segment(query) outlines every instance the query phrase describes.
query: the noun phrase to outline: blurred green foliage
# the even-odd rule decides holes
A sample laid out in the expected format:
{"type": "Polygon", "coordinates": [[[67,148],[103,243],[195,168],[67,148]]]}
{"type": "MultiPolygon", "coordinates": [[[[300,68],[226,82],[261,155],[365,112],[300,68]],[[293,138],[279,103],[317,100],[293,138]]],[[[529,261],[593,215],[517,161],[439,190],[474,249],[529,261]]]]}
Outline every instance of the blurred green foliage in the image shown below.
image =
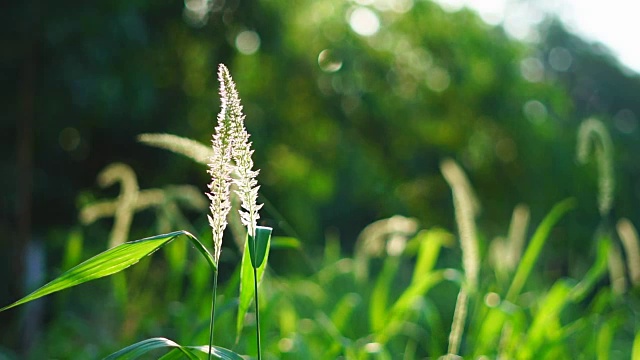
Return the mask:
{"type": "MultiPolygon", "coordinates": [[[[42,241],[47,254],[47,274],[60,273],[58,265],[103,250],[111,227],[111,220],[101,220],[77,233],[79,208],[117,195],[119,188],[97,189],[94,178],[106,165],[118,161],[132,166],[143,190],[171,184],[191,184],[205,190],[207,176],[201,165],[135,142],[139,133],[166,132],[209,143],[218,107],[214,69],[221,62],[229,64],[243,101],[260,174],[261,192],[278,211],[265,211],[263,219],[277,234],[300,238],[305,256],[273,253],[271,265],[276,274],[314,276],[323,263],[316,255],[333,237],[345,254],[353,253],[357,234],[369,223],[398,213],[416,218],[425,229],[435,225],[455,230],[450,192],[437,167],[446,155],[459,161],[467,171],[484,208],[478,220],[483,254],[492,238],[506,235],[510,213],[517,203],[529,204],[532,222],[539,222],[555,202],[573,195],[579,205],[553,233],[534,282],[545,285],[566,274],[581,279],[594,262],[597,226],[611,227],[619,218],[639,219],[640,144],[638,127],[640,76],[620,67],[607,50],[571,35],[555,20],[542,23],[540,43],[526,44],[511,40],[501,28],[487,25],[468,9],[449,14],[430,1],[398,2],[412,6],[383,9],[347,1],[266,1],[212,0],[206,13],[198,0],[174,1],[47,2],[31,0],[13,3],[0,13],[0,22],[6,30],[0,60],[2,86],[0,133],[9,134],[2,143],[0,221],[0,248],[14,250],[23,214],[16,211],[25,199],[31,203],[31,238],[42,241]],[[575,160],[576,131],[581,120],[595,114],[610,131],[615,151],[616,196],[610,218],[599,219],[595,165],[578,166],[575,160]],[[349,23],[356,10],[369,9],[381,26],[371,37],[358,34],[349,23]],[[31,136],[32,165],[20,161],[23,127],[31,136]],[[15,190],[26,165],[33,183],[27,199],[15,190]]],[[[176,243],[176,250],[168,250],[168,264],[156,259],[128,276],[129,301],[61,296],[47,304],[47,330],[36,353],[65,357],[74,350],[79,358],[92,358],[114,349],[113,343],[129,343],[147,336],[180,334],[186,343],[206,333],[207,276],[176,243]],[[96,312],[96,299],[103,308],[96,312]]],[[[17,314],[0,314],[0,346],[18,351],[20,341],[17,314]]],[[[230,241],[221,258],[228,270],[227,314],[232,325],[234,276],[229,275],[240,257],[230,241]]],[[[20,273],[0,281],[0,305],[24,295],[20,273]]],[[[158,221],[151,211],[134,216],[131,238],[150,236],[158,221]]],[[[205,214],[185,214],[204,242],[208,241],[205,214]]],[[[0,274],[12,274],[15,255],[11,250],[0,255],[0,274]]],[[[459,267],[459,254],[449,252],[441,261],[448,267],[459,267]]],[[[287,337],[287,322],[297,314],[277,312],[287,337]]],[[[444,285],[444,298],[452,302],[458,289],[444,285]]],[[[336,313],[358,301],[346,295],[336,313]]],[[[95,291],[108,291],[110,282],[96,284],[95,291]]],[[[440,314],[442,323],[448,323],[450,309],[440,314]]],[[[637,325],[624,324],[627,334],[637,330],[637,325]]],[[[318,290],[315,278],[308,285],[310,291],[318,290]]],[[[439,310],[446,301],[434,299],[439,310]]],[[[611,319],[610,330],[620,324],[611,319]]],[[[627,300],[637,306],[637,296],[627,300]]]]}

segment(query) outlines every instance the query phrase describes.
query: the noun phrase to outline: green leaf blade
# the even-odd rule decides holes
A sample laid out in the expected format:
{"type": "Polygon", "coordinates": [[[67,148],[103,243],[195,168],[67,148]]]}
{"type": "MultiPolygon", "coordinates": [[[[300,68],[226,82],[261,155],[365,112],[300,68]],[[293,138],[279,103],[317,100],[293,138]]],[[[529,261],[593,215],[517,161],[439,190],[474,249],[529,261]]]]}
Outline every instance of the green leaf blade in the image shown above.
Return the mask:
{"type": "Polygon", "coordinates": [[[252,266],[256,269],[261,266],[265,258],[266,252],[269,245],[272,230],[273,229],[269,227],[257,226],[255,232],[255,237],[248,235],[249,247],[250,254],[251,258],[251,262],[252,266]]]}
{"type": "MultiPolygon", "coordinates": [[[[239,340],[244,324],[244,320],[252,301],[255,293],[254,284],[253,266],[251,260],[249,238],[247,235],[247,241],[245,241],[245,247],[241,261],[240,286],[239,296],[238,311],[236,322],[236,340],[239,340]]],[[[264,258],[262,264],[257,268],[258,284],[261,282],[267,263],[270,247],[270,235],[266,244],[264,258]]]]}
{"type": "MultiPolygon", "coordinates": [[[[173,359],[183,359],[186,355],[187,359],[196,360],[200,359],[193,353],[196,351],[205,353],[209,353],[209,346],[205,345],[201,346],[183,346],[169,339],[160,337],[157,337],[144,340],[126,347],[104,358],[104,360],[133,360],[151,351],[164,348],[175,348],[160,359],[166,360],[173,359]]],[[[224,360],[244,360],[240,355],[228,349],[222,347],[214,346],[211,349],[211,354],[214,358],[224,360]]]]}
{"type": "Polygon", "coordinates": [[[56,292],[76,286],[89,281],[115,274],[137,263],[143,258],[152,254],[160,248],[181,235],[187,236],[207,260],[210,265],[215,269],[215,264],[212,257],[206,248],[192,235],[185,231],[176,231],[139,240],[127,242],[101,253],[68,270],[58,277],[25,297],[11,304],[0,309],[1,312],[56,292]]]}
{"type": "Polygon", "coordinates": [[[538,258],[547,239],[552,229],[566,213],[575,207],[575,199],[569,198],[557,203],[543,220],[536,230],[518,266],[510,287],[506,296],[506,300],[513,302],[522,289],[538,258]]]}
{"type": "MultiPolygon", "coordinates": [[[[211,353],[215,358],[223,360],[244,360],[244,358],[238,354],[228,349],[222,347],[214,346],[211,349],[211,353]]],[[[185,348],[202,352],[208,355],[209,347],[207,344],[202,346],[186,346],[185,348]]]]}
{"type": "Polygon", "coordinates": [[[190,359],[193,360],[197,360],[198,358],[188,350],[171,340],[159,337],[157,338],[152,338],[144,340],[126,347],[104,358],[103,360],[133,360],[153,350],[164,348],[176,348],[190,359]]]}

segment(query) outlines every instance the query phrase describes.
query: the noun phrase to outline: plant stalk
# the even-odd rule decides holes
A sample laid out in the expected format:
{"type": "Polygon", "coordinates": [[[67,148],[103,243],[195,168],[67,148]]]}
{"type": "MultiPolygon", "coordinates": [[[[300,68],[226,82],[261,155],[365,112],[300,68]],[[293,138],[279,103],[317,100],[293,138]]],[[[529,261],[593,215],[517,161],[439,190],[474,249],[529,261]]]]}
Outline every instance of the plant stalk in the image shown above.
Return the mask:
{"type": "Polygon", "coordinates": [[[214,325],[215,307],[216,303],[217,285],[218,271],[214,270],[213,286],[212,297],[212,303],[210,320],[209,337],[209,343],[208,360],[211,360],[212,351],[213,333],[214,325]]]}
{"type": "Polygon", "coordinates": [[[257,346],[258,360],[261,360],[261,351],[260,328],[259,311],[258,288],[258,281],[257,268],[254,267],[253,271],[254,273],[254,286],[255,308],[256,324],[257,346]]]}

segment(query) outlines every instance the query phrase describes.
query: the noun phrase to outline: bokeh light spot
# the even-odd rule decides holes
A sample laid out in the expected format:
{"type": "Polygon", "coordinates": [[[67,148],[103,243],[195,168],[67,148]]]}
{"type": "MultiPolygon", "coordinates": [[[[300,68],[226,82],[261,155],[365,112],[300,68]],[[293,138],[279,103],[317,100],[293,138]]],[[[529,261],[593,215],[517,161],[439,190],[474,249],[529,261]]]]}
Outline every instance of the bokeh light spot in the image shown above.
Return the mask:
{"type": "Polygon", "coordinates": [[[623,109],[618,111],[614,117],[614,124],[617,129],[621,132],[625,134],[629,134],[633,132],[637,127],[637,119],[635,113],[629,109],[623,109]]]}
{"type": "Polygon", "coordinates": [[[432,90],[436,92],[441,92],[445,90],[449,87],[450,83],[450,77],[448,71],[444,69],[438,67],[434,67],[429,70],[426,79],[426,85],[432,90]]]}
{"type": "Polygon", "coordinates": [[[499,305],[500,301],[500,297],[497,293],[493,292],[488,292],[483,300],[488,307],[493,308],[499,305]]]}
{"type": "Polygon", "coordinates": [[[319,53],[318,60],[318,64],[320,68],[324,71],[329,73],[339,71],[342,67],[343,63],[341,58],[337,55],[335,51],[329,49],[325,49],[319,53]]]}
{"type": "Polygon", "coordinates": [[[261,44],[261,41],[259,36],[256,32],[252,31],[242,31],[236,36],[235,43],[237,50],[243,54],[247,55],[251,55],[258,51],[261,44]]]}
{"type": "Polygon", "coordinates": [[[570,67],[573,59],[571,53],[566,49],[562,47],[555,47],[550,51],[548,59],[551,67],[556,71],[563,72],[567,71],[570,67]]]}
{"type": "Polygon", "coordinates": [[[544,122],[547,116],[547,111],[546,106],[537,100],[530,100],[525,103],[523,107],[523,112],[527,118],[530,122],[538,124],[544,122]]]}
{"type": "Polygon", "coordinates": [[[536,58],[527,58],[521,61],[520,66],[521,74],[527,81],[532,82],[539,82],[543,80],[544,76],[544,66],[540,60],[536,58]]]}
{"type": "Polygon", "coordinates": [[[183,17],[186,22],[190,25],[196,27],[201,27],[205,25],[208,19],[209,12],[211,11],[211,3],[206,0],[184,0],[184,5],[183,17]]]}
{"type": "Polygon", "coordinates": [[[365,7],[356,7],[351,13],[349,17],[349,24],[353,31],[360,35],[365,36],[369,36],[373,35],[379,31],[380,25],[380,21],[378,17],[375,12],[365,7]]]}
{"type": "Polygon", "coordinates": [[[381,352],[382,348],[381,344],[376,342],[370,342],[372,343],[367,343],[364,347],[365,351],[370,354],[379,353],[381,352]]]}
{"type": "Polygon", "coordinates": [[[409,11],[413,6],[413,0],[377,0],[373,3],[377,10],[384,11],[392,11],[398,13],[405,13],[409,11]]]}
{"type": "Polygon", "coordinates": [[[294,344],[293,340],[289,338],[282,338],[278,343],[278,347],[281,352],[286,353],[290,352],[293,350],[294,344]]]}

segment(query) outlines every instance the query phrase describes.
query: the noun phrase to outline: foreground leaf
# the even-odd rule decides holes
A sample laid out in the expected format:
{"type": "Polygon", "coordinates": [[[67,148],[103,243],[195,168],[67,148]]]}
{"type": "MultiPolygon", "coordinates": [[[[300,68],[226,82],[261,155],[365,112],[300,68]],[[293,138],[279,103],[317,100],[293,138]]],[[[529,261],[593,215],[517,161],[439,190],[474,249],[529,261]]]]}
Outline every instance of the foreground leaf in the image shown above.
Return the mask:
{"type": "Polygon", "coordinates": [[[86,282],[108,276],[119,272],[137,263],[143,258],[153,253],[180,235],[184,235],[189,238],[201,254],[205,257],[214,272],[216,267],[212,256],[199,240],[186,231],[177,231],[171,233],[159,235],[135,241],[127,242],[101,253],[70,269],[52,281],[25,297],[7,306],[0,309],[2,311],[9,309],[45,296],[86,282]]]}
{"type": "MultiPolygon", "coordinates": [[[[245,247],[241,263],[240,284],[238,311],[236,322],[237,327],[236,340],[239,340],[244,324],[244,320],[250,306],[255,293],[253,268],[250,257],[249,243],[248,238],[245,242],[245,247]]],[[[264,258],[262,264],[257,268],[258,284],[261,282],[266,267],[270,249],[270,236],[266,245],[264,258]]]]}
{"type": "Polygon", "coordinates": [[[124,348],[104,358],[104,360],[130,360],[135,359],[153,350],[164,348],[177,348],[181,357],[184,355],[193,360],[198,358],[189,350],[171,340],[164,338],[151,338],[139,342],[124,348]]]}
{"type": "MultiPolygon", "coordinates": [[[[169,339],[159,337],[144,340],[129,346],[119,351],[108,356],[103,360],[133,360],[153,350],[165,348],[174,348],[176,349],[161,358],[162,360],[179,359],[183,359],[185,355],[189,359],[195,360],[200,359],[193,353],[196,351],[208,354],[209,346],[182,346],[169,339]]],[[[214,346],[211,349],[211,353],[214,358],[225,360],[243,360],[241,356],[234,352],[225,348],[214,346]]]]}
{"type": "Polygon", "coordinates": [[[272,228],[269,227],[257,226],[255,230],[255,237],[248,234],[249,247],[251,259],[252,266],[256,268],[260,267],[265,259],[265,255],[268,247],[272,231],[272,228]]]}

